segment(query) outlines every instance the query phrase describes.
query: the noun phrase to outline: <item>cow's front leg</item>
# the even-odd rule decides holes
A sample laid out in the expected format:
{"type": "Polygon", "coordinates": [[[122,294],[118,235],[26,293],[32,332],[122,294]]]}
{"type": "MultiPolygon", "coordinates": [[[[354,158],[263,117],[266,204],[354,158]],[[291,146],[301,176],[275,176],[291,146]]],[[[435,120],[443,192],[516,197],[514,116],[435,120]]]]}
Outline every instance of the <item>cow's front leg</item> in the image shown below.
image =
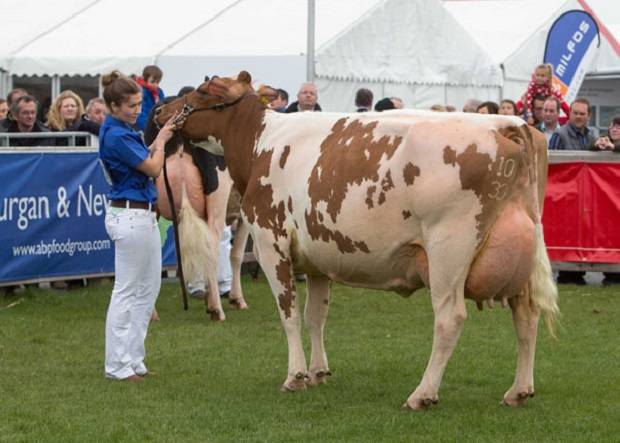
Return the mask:
{"type": "Polygon", "coordinates": [[[517,336],[518,346],[517,366],[514,383],[511,387],[505,394],[503,400],[503,404],[511,406],[519,406],[525,404],[528,398],[534,396],[534,362],[539,314],[538,310],[532,307],[530,302],[528,293],[525,292],[509,300],[517,336]]]}
{"type": "Polygon", "coordinates": [[[230,304],[235,308],[243,310],[249,308],[244,298],[241,283],[241,269],[243,262],[246,247],[249,236],[249,227],[240,217],[237,222],[237,227],[234,238],[230,256],[232,271],[232,284],[229,299],[230,304]]]}
{"type": "Polygon", "coordinates": [[[297,300],[291,257],[283,251],[288,251],[288,245],[272,243],[271,245],[263,243],[259,238],[255,244],[255,253],[259,259],[260,264],[268,280],[276,301],[278,310],[288,343],[288,371],[286,379],[282,386],[282,391],[296,391],[305,389],[305,382],[307,367],[301,339],[301,323],[297,300]]]}
{"type": "Polygon", "coordinates": [[[323,332],[328,312],[330,300],[331,284],[331,280],[323,276],[319,276],[307,275],[307,297],[305,309],[305,321],[311,337],[311,357],[307,385],[314,386],[325,383],[326,376],[331,375],[328,365],[324,344],[323,332]]]}

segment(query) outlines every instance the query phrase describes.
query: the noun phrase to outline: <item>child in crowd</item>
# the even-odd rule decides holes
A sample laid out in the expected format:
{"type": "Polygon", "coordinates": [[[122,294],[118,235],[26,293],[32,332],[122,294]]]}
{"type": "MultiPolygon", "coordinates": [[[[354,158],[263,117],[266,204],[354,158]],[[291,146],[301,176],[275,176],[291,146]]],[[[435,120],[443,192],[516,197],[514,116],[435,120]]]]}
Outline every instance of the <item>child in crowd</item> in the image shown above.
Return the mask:
{"type": "Polygon", "coordinates": [[[142,131],[145,130],[148,117],[151,110],[157,103],[164,99],[164,94],[162,90],[159,86],[163,76],[162,70],[158,67],[154,65],[148,65],[143,70],[142,77],[137,77],[136,81],[142,88],[142,106],[141,113],[136,122],[136,126],[142,131]]]}
{"type": "Polygon", "coordinates": [[[546,98],[553,96],[557,98],[561,104],[561,108],[564,112],[565,116],[560,117],[559,121],[561,125],[567,122],[570,111],[569,105],[565,102],[563,97],[557,86],[553,85],[553,69],[551,64],[541,64],[536,67],[531,80],[525,93],[517,103],[519,114],[526,110],[526,117],[529,121],[533,112],[533,101],[534,97],[539,96],[546,98]]]}

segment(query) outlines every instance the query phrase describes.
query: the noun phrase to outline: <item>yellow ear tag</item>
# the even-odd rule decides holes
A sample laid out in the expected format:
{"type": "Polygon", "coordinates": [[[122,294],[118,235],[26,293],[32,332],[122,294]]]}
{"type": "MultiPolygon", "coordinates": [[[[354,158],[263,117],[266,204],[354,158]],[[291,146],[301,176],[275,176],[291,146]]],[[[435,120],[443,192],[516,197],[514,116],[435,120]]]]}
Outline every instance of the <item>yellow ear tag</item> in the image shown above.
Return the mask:
{"type": "Polygon", "coordinates": [[[261,103],[265,106],[267,106],[269,103],[270,102],[268,98],[266,97],[268,96],[262,96],[260,99],[261,103]]]}

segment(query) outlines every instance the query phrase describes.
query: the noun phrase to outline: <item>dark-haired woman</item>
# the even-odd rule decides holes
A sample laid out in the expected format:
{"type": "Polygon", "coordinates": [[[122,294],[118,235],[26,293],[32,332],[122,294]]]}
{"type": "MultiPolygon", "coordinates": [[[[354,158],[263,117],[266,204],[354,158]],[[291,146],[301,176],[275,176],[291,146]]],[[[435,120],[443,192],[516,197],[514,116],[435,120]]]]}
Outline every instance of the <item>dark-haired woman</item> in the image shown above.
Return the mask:
{"type": "Polygon", "coordinates": [[[132,128],[141,112],[142,91],[138,83],[115,70],[102,78],[104,100],[110,112],[103,124],[100,133],[100,157],[111,183],[111,190],[108,195],[109,204],[106,215],[105,224],[108,234],[115,243],[115,281],[106,320],[105,355],[105,374],[107,378],[118,380],[141,381],[148,372],[144,362],[145,354],[144,343],[151,315],[161,284],[161,245],[154,205],[157,195],[153,179],[159,175],[163,165],[165,144],[171,137],[175,129],[174,116],[164,126],[150,147],[146,146],[137,132],[132,128]]]}

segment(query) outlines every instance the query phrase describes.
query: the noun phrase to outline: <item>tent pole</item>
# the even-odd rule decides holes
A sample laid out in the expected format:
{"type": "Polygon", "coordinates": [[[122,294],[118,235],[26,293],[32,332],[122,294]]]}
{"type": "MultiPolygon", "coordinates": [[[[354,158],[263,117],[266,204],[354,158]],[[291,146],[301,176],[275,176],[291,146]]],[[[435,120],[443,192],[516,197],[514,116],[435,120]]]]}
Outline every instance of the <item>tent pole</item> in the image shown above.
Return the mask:
{"type": "Polygon", "coordinates": [[[307,62],[306,79],[308,82],[312,82],[314,79],[314,65],[315,59],[314,55],[315,45],[315,0],[307,0],[308,10],[307,38],[307,57],[306,64],[307,62]]]}

